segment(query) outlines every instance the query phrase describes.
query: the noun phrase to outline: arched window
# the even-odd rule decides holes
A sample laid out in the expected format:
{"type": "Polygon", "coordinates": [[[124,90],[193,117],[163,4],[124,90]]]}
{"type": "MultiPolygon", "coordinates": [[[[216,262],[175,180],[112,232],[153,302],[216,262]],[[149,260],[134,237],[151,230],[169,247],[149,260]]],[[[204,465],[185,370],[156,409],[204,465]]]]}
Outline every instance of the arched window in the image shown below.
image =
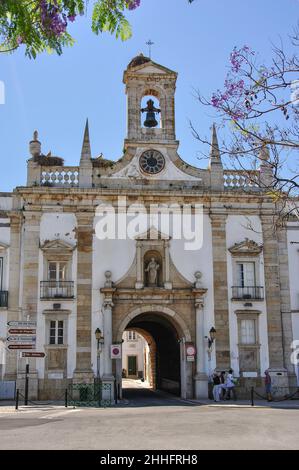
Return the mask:
{"type": "Polygon", "coordinates": [[[156,93],[154,94],[153,90],[149,90],[142,98],[141,103],[141,127],[146,128],[162,128],[162,120],[160,102],[158,98],[156,93]]]}

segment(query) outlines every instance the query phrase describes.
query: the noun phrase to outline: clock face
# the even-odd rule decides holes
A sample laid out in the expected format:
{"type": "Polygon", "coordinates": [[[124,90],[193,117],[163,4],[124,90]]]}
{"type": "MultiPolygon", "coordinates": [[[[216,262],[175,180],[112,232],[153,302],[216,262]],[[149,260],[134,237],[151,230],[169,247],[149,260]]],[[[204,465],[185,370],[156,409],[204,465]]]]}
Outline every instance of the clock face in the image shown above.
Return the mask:
{"type": "Polygon", "coordinates": [[[159,152],[155,150],[147,150],[141,155],[140,160],[140,166],[143,172],[154,175],[159,173],[164,169],[165,165],[165,160],[162,154],[159,152]]]}

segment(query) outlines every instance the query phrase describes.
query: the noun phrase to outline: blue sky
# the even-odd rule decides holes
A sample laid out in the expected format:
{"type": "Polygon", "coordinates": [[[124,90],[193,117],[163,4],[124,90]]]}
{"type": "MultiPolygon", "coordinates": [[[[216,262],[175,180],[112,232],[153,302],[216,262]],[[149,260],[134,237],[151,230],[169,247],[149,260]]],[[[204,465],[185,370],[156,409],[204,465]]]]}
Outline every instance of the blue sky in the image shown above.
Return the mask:
{"type": "Polygon", "coordinates": [[[63,157],[67,165],[77,165],[80,157],[85,119],[89,117],[92,152],[94,157],[102,153],[108,159],[117,159],[121,156],[126,130],[126,98],[122,81],[123,71],[132,58],[140,52],[147,54],[146,41],[150,38],[155,42],[152,55],[154,61],[179,72],[176,99],[176,133],[181,143],[179,151],[182,158],[192,164],[203,166],[207,164],[198,160],[201,147],[191,134],[188,120],[191,119],[202,134],[207,135],[214,117],[209,110],[200,106],[194,96],[194,89],[199,89],[203,95],[210,96],[213,91],[222,87],[228,64],[228,57],[234,46],[250,45],[266,62],[271,56],[271,42],[278,42],[280,37],[286,41],[299,17],[299,0],[196,0],[190,7],[186,0],[142,0],[142,7],[128,15],[134,31],[132,39],[124,43],[107,34],[97,37],[90,31],[90,23],[87,18],[82,18],[71,27],[77,42],[74,47],[65,50],[62,56],[44,54],[33,60],[26,59],[22,48],[12,55],[0,54],[0,80],[4,81],[6,89],[6,104],[0,106],[0,191],[9,191],[26,183],[26,161],[29,157],[28,144],[34,130],[38,129],[43,152],[63,157]]]}

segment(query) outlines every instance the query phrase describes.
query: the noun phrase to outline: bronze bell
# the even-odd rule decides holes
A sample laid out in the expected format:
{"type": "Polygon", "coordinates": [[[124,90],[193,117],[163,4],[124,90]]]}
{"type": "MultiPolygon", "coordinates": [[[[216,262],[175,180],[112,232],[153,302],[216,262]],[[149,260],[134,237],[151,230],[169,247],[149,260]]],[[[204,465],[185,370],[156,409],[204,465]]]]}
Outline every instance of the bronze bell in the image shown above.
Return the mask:
{"type": "Polygon", "coordinates": [[[155,117],[155,112],[147,112],[146,116],[146,120],[144,122],[144,126],[147,127],[152,128],[157,126],[158,124],[158,123],[155,117]]]}
{"type": "Polygon", "coordinates": [[[157,112],[158,113],[162,112],[161,111],[160,109],[155,108],[153,100],[150,99],[147,103],[147,108],[145,108],[141,109],[141,113],[146,112],[146,119],[144,122],[144,126],[149,128],[153,128],[158,126],[158,123],[155,116],[157,112]]]}

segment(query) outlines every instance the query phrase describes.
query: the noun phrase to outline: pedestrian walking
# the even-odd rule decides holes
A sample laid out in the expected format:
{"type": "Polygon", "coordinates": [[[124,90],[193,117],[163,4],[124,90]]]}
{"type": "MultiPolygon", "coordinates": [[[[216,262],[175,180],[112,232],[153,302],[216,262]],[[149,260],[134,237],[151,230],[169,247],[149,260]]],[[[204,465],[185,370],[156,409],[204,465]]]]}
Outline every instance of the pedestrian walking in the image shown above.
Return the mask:
{"type": "Polygon", "coordinates": [[[236,381],[233,376],[233,371],[234,370],[230,369],[226,377],[225,388],[226,386],[226,394],[225,396],[226,400],[230,400],[231,398],[231,391],[232,393],[234,402],[235,401],[237,400],[236,393],[235,389],[236,381]]]}
{"type": "Polygon", "coordinates": [[[215,402],[219,402],[220,400],[220,394],[222,389],[219,375],[215,370],[215,372],[213,375],[213,397],[215,402]]]}
{"type": "Polygon", "coordinates": [[[270,402],[273,400],[272,395],[272,381],[271,377],[269,373],[269,370],[266,370],[265,373],[265,386],[266,394],[268,402],[270,402]]]}
{"type": "Polygon", "coordinates": [[[221,386],[220,397],[223,401],[224,400],[226,392],[226,388],[225,384],[226,380],[225,373],[226,375],[225,371],[221,371],[220,376],[220,382],[221,386]]]}

